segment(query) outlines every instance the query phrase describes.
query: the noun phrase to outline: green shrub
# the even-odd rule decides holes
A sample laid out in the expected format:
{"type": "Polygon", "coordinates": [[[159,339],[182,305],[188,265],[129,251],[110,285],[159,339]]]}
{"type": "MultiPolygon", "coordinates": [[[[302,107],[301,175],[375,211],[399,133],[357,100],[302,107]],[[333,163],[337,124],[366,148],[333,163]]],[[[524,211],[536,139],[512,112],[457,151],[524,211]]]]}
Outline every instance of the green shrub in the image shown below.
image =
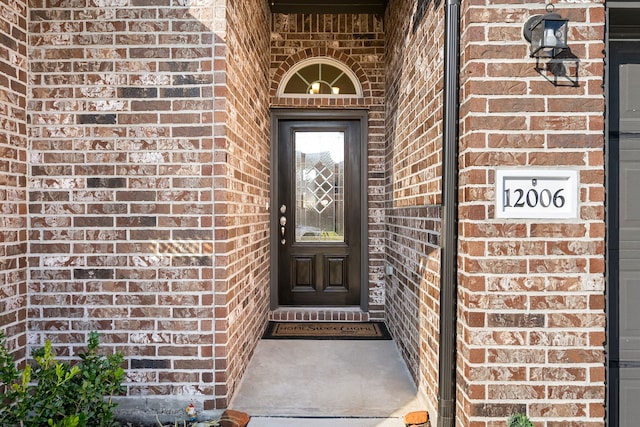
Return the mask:
{"type": "Polygon", "coordinates": [[[534,427],[533,423],[530,420],[525,414],[517,413],[510,416],[507,421],[507,427],[534,427]]]}
{"type": "Polygon", "coordinates": [[[0,425],[22,427],[112,427],[116,424],[113,411],[117,404],[112,401],[112,396],[120,394],[125,390],[121,384],[124,378],[124,371],[121,366],[123,362],[123,355],[118,353],[105,356],[96,354],[99,343],[99,336],[97,332],[90,332],[87,353],[79,354],[80,361],[74,366],[56,360],[49,340],[44,347],[33,352],[34,365],[26,365],[22,372],[16,368],[15,363],[8,351],[4,334],[0,331],[0,425]]]}

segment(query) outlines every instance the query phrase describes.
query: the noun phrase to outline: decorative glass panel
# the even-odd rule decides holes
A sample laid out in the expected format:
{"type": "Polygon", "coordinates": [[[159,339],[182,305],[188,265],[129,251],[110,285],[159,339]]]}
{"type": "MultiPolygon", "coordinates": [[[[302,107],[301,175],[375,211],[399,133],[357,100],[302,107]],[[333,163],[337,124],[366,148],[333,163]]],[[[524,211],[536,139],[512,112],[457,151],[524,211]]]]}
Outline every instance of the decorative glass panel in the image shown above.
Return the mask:
{"type": "Polygon", "coordinates": [[[295,132],[295,193],[296,207],[295,218],[296,242],[320,241],[344,241],[344,155],[345,145],[343,132],[320,132],[295,132]]]}
{"type": "Polygon", "coordinates": [[[346,71],[334,65],[323,62],[319,62],[304,66],[296,70],[286,82],[283,94],[338,95],[357,95],[358,92],[350,74],[346,71]]]}
{"type": "Polygon", "coordinates": [[[285,90],[286,93],[307,93],[308,83],[300,76],[296,74],[292,76],[290,80],[287,83],[285,90]]]}

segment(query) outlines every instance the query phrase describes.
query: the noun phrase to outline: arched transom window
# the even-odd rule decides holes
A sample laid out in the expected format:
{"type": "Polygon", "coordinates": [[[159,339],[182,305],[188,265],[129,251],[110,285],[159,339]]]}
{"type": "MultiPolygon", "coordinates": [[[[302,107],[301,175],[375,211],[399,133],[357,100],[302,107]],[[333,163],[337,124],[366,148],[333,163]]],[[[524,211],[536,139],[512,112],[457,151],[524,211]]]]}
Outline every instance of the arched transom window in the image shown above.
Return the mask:
{"type": "Polygon", "coordinates": [[[297,64],[288,71],[285,75],[280,85],[278,93],[279,96],[362,96],[362,89],[353,71],[341,63],[330,58],[311,58],[297,64]]]}

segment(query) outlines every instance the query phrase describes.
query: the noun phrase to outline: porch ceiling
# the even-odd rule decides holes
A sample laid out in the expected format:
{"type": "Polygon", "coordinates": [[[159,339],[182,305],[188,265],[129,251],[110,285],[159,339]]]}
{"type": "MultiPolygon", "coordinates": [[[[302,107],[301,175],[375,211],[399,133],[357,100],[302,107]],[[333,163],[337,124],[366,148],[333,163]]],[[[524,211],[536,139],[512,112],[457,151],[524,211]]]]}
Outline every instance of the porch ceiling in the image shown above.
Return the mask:
{"type": "Polygon", "coordinates": [[[350,13],[371,14],[383,14],[386,8],[387,0],[268,0],[272,13],[305,13],[312,14],[316,13],[325,14],[350,13]]]}

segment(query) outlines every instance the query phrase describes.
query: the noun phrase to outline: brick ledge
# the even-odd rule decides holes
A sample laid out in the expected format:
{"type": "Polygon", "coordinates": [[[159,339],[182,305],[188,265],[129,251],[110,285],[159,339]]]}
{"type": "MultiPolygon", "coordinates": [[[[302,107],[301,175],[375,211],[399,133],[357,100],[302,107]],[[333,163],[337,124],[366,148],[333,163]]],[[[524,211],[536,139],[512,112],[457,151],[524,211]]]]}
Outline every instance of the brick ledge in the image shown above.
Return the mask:
{"type": "Polygon", "coordinates": [[[371,320],[369,312],[364,312],[358,307],[284,307],[269,311],[268,319],[271,321],[344,321],[363,322],[371,320]]]}

